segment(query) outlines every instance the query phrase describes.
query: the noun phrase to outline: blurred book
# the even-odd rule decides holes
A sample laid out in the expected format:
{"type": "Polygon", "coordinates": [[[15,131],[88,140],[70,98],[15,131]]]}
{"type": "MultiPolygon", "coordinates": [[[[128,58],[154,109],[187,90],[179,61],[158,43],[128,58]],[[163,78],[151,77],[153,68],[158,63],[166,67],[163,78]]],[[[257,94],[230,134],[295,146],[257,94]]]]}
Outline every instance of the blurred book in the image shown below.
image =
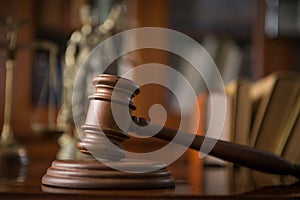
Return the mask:
{"type": "Polygon", "coordinates": [[[231,117],[230,131],[231,136],[230,140],[236,143],[245,145],[249,145],[249,135],[251,123],[252,108],[252,104],[250,96],[250,92],[251,82],[248,80],[243,78],[239,78],[226,85],[226,90],[228,101],[230,101],[231,117]]]}
{"type": "Polygon", "coordinates": [[[296,104],[299,99],[300,86],[297,74],[290,72],[276,72],[253,84],[251,91],[251,96],[256,107],[251,134],[251,145],[276,154],[280,156],[291,132],[291,121],[295,121],[295,114],[293,114],[296,104]]]}
{"type": "MultiPolygon", "coordinates": [[[[282,152],[282,155],[283,157],[291,162],[296,163],[300,163],[300,150],[299,146],[300,136],[300,96],[298,92],[297,104],[296,102],[295,108],[292,112],[292,115],[290,123],[291,127],[291,130],[288,139],[282,152]]],[[[298,81],[299,83],[300,86],[300,81],[298,81]]]]}
{"type": "MultiPolygon", "coordinates": [[[[249,92],[250,92],[251,82],[246,79],[240,78],[234,80],[227,84],[225,88],[226,98],[227,103],[226,104],[226,115],[221,134],[220,139],[237,143],[245,145],[249,145],[249,136],[251,121],[252,109],[252,104],[249,92]]],[[[207,100],[205,101],[206,115],[206,121],[205,123],[206,127],[206,131],[210,123],[211,116],[216,116],[221,114],[219,113],[213,114],[211,107],[212,105],[209,99],[211,97],[208,95],[215,96],[221,95],[221,92],[215,91],[207,93],[207,100]]],[[[223,165],[228,163],[222,160],[208,156],[206,160],[206,165],[223,165]]],[[[216,108],[214,112],[220,112],[220,109],[216,108]]],[[[222,104],[217,102],[216,101],[217,106],[222,104]]]]}
{"type": "MultiPolygon", "coordinates": [[[[298,101],[295,107],[293,114],[295,114],[295,121],[291,120],[290,123],[292,127],[289,136],[282,153],[281,155],[290,162],[300,164],[300,150],[299,146],[300,134],[300,94],[298,97],[298,101]]],[[[284,184],[289,184],[294,182],[298,180],[296,178],[291,176],[286,176],[288,177],[283,177],[282,180],[284,184]]]]}

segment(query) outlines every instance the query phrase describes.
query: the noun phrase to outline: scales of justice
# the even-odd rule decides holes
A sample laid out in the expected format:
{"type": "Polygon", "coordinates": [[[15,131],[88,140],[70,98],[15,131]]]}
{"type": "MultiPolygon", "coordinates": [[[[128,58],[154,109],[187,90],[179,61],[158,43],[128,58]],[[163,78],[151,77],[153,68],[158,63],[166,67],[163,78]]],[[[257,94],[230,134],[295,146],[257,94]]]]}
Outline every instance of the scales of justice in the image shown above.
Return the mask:
{"type": "MultiPolygon", "coordinates": [[[[57,45],[52,42],[44,40],[42,41],[36,41],[31,44],[18,44],[18,36],[17,31],[18,27],[24,24],[24,20],[17,20],[10,16],[7,19],[1,18],[1,24],[4,28],[6,32],[6,41],[1,42],[0,46],[6,53],[5,70],[5,79],[4,120],[1,133],[0,146],[0,179],[4,181],[13,182],[23,182],[26,178],[26,167],[29,162],[27,151],[24,145],[17,141],[14,135],[14,131],[11,123],[12,117],[12,113],[13,81],[13,75],[18,50],[27,48],[38,49],[42,49],[48,51],[50,56],[49,59],[49,71],[51,78],[48,79],[49,83],[49,99],[52,101],[53,90],[58,90],[55,88],[56,82],[56,58],[58,50],[57,45]]],[[[57,131],[54,121],[53,104],[49,103],[49,111],[48,122],[44,125],[34,123],[33,126],[34,130],[38,132],[53,131],[53,130],[57,131]]]]}

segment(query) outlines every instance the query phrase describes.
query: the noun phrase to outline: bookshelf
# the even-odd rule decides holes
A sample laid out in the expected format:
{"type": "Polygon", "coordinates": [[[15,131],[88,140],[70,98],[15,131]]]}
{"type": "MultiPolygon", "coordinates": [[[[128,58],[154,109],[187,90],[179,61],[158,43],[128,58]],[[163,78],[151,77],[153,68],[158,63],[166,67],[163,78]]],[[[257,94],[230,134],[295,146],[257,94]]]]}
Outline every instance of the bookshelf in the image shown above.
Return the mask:
{"type": "MultiPolygon", "coordinates": [[[[287,13],[285,12],[292,12],[291,7],[295,8],[299,5],[299,1],[280,1],[278,10],[279,20],[278,27],[279,31],[280,31],[276,37],[271,37],[266,35],[265,30],[265,18],[267,10],[267,5],[264,1],[255,0],[255,6],[257,11],[253,23],[254,28],[252,32],[252,54],[253,66],[255,73],[255,79],[260,78],[274,71],[281,70],[291,70],[300,71],[299,66],[299,57],[296,55],[299,53],[300,35],[296,29],[292,29],[292,31],[287,32],[281,29],[280,27],[284,26],[284,22],[279,19],[283,18],[287,13]],[[283,12],[282,7],[286,4],[290,6],[283,12]]],[[[298,24],[294,21],[292,25],[295,26],[298,24]]],[[[299,15],[299,11],[297,14],[299,15]]]]}

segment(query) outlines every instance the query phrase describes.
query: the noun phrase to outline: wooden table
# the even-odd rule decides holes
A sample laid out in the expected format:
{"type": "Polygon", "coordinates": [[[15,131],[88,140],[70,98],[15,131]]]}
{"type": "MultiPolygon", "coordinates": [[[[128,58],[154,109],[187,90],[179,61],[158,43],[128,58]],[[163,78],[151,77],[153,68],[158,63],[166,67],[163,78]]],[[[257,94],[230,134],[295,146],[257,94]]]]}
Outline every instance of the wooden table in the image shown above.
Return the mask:
{"type": "MultiPolygon", "coordinates": [[[[14,182],[10,183],[3,181],[0,182],[0,199],[65,199],[79,200],[86,199],[170,199],[236,199],[251,198],[255,199],[260,198],[265,198],[278,199],[296,197],[300,198],[300,183],[296,182],[288,185],[278,185],[264,186],[256,188],[246,189],[240,185],[243,184],[243,180],[233,180],[239,186],[234,189],[227,189],[233,186],[232,184],[224,182],[220,185],[221,180],[218,179],[218,174],[227,173],[228,168],[212,167],[205,167],[203,172],[204,180],[201,190],[197,191],[193,190],[193,186],[186,180],[177,179],[175,188],[168,189],[146,190],[81,190],[54,188],[45,187],[41,185],[41,178],[44,174],[51,163],[55,158],[58,148],[55,144],[56,140],[47,140],[36,138],[24,143],[28,150],[30,163],[24,171],[26,175],[24,182],[14,182]],[[225,191],[223,187],[227,188],[225,191]]],[[[248,170],[246,169],[240,168],[235,170],[236,175],[232,177],[235,179],[239,179],[238,173],[241,173],[241,170],[248,170]]],[[[229,181],[233,181],[231,176],[229,181]]],[[[172,174],[175,168],[172,168],[172,174]]]]}

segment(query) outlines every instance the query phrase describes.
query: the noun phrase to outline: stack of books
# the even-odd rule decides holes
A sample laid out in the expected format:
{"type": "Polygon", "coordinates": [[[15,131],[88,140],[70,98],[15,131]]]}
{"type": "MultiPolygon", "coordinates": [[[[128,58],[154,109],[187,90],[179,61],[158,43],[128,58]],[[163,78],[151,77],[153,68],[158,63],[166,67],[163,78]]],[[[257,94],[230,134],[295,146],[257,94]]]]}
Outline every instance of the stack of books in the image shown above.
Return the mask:
{"type": "MultiPolygon", "coordinates": [[[[226,86],[226,92],[228,104],[227,115],[223,133],[222,139],[245,145],[251,146],[257,148],[279,155],[293,163],[300,163],[300,157],[300,75],[295,72],[275,72],[255,82],[240,78],[229,82],[226,86]]],[[[257,186],[272,184],[280,184],[286,178],[275,176],[265,174],[251,170],[248,175],[251,176],[252,182],[257,186]]],[[[210,114],[208,108],[207,117],[209,119],[210,114]]],[[[219,164],[229,164],[225,162],[218,162],[219,164]]],[[[208,159],[210,165],[211,160],[208,159]]],[[[204,124],[210,123],[208,121],[204,124]]]]}

